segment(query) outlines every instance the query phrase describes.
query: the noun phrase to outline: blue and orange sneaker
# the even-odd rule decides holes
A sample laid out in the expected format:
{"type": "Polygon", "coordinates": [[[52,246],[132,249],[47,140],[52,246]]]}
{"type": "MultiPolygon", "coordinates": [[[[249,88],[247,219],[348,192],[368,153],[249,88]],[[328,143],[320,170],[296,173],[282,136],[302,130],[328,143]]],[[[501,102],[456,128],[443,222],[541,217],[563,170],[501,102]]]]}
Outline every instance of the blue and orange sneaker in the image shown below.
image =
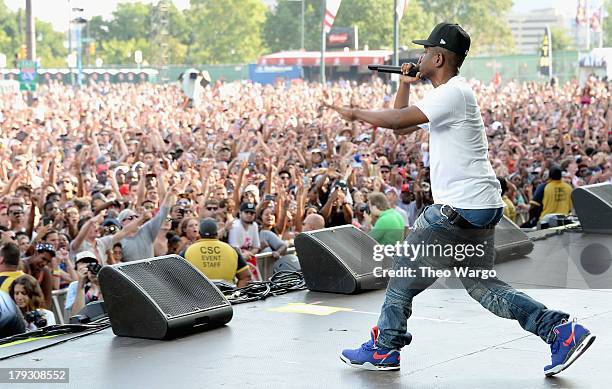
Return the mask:
{"type": "Polygon", "coordinates": [[[551,344],[552,364],[544,367],[544,372],[546,376],[552,376],[561,372],[571,365],[594,341],[596,337],[590,333],[590,331],[581,325],[577,323],[575,319],[570,322],[566,322],[556,326],[553,330],[556,335],[555,341],[551,344]]]}
{"type": "Polygon", "coordinates": [[[400,370],[400,350],[387,348],[381,348],[376,346],[376,342],[379,332],[377,325],[371,329],[371,339],[367,342],[363,344],[357,349],[349,349],[343,350],[340,356],[341,360],[352,367],[370,370],[400,370]]]}

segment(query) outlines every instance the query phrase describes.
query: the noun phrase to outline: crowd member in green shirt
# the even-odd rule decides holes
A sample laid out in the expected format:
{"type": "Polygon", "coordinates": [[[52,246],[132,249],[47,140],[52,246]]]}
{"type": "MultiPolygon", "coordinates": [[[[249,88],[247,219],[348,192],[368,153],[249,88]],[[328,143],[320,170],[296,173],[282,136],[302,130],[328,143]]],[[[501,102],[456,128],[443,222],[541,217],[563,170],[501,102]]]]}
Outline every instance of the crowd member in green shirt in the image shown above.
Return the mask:
{"type": "Polygon", "coordinates": [[[387,198],[383,193],[377,192],[373,192],[368,195],[368,203],[372,218],[375,222],[374,226],[370,231],[369,235],[381,244],[394,244],[404,239],[404,233],[405,223],[403,217],[394,209],[390,206],[387,198]]]}

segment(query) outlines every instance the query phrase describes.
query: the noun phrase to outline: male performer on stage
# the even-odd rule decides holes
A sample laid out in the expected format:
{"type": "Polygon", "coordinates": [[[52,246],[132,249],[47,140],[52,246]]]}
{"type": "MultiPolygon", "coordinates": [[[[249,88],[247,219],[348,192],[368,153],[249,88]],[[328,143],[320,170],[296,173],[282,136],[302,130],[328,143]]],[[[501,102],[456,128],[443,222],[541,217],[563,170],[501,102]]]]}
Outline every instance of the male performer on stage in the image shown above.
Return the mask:
{"type": "MultiPolygon", "coordinates": [[[[344,350],[340,357],[346,363],[352,366],[370,370],[396,370],[400,368],[400,349],[411,342],[412,335],[407,332],[407,319],[411,316],[413,298],[436,281],[435,270],[451,269],[455,275],[461,269],[488,271],[494,266],[494,227],[502,217],[504,204],[500,195],[500,186],[488,158],[488,145],[480,110],[474,94],[464,78],[457,76],[470,46],[470,36],[457,24],[441,23],[434,28],[427,40],[416,40],[412,42],[426,47],[419,61],[420,70],[416,77],[407,77],[411,64],[402,65],[401,84],[397,93],[394,109],[374,110],[352,109],[329,106],[346,119],[364,121],[380,127],[393,129],[396,134],[408,134],[423,129],[429,131],[431,188],[435,204],[427,207],[415,222],[414,230],[407,238],[407,244],[423,244],[454,245],[457,249],[466,244],[483,247],[466,257],[445,255],[438,249],[429,254],[394,258],[393,270],[412,271],[412,276],[390,278],[377,326],[371,330],[371,339],[359,348],[344,350]],[[410,84],[427,78],[434,87],[421,101],[409,107],[410,84]]],[[[538,336],[551,345],[552,363],[543,369],[547,377],[556,374],[568,367],[594,341],[595,336],[574,320],[570,321],[567,313],[550,309],[495,277],[487,278],[472,274],[458,277],[470,296],[497,316],[515,320],[526,330],[538,336]]]]}

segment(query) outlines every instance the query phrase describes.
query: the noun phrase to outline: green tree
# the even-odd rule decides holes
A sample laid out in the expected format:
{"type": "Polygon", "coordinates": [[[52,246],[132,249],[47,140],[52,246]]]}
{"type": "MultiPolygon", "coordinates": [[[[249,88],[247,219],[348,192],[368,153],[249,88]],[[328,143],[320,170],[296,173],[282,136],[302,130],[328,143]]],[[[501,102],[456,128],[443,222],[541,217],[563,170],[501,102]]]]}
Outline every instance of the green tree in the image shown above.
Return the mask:
{"type": "Polygon", "coordinates": [[[116,10],[112,14],[112,19],[108,22],[109,38],[124,41],[148,37],[151,31],[150,17],[152,9],[152,5],[139,3],[119,3],[116,10]]]}
{"type": "Polygon", "coordinates": [[[603,33],[604,47],[608,47],[612,46],[612,0],[604,0],[604,15],[608,15],[603,18],[603,33]]]}
{"type": "Polygon", "coordinates": [[[514,42],[510,28],[506,20],[506,15],[512,6],[512,0],[419,0],[423,8],[433,15],[436,23],[443,22],[459,23],[471,35],[471,43],[470,54],[485,53],[501,53],[514,51],[514,42]]]}
{"type": "Polygon", "coordinates": [[[405,46],[422,48],[422,46],[418,46],[412,43],[412,39],[424,39],[429,36],[429,34],[435,24],[434,19],[434,15],[424,10],[422,5],[417,1],[411,1],[405,11],[400,28],[400,43],[405,46]]]}
{"type": "Polygon", "coordinates": [[[265,5],[259,0],[227,0],[223,1],[211,0],[192,0],[188,16],[188,20],[191,27],[191,32],[188,44],[187,60],[189,63],[202,64],[244,63],[256,60],[263,50],[262,31],[266,15],[265,5]]]}
{"type": "Polygon", "coordinates": [[[97,42],[100,42],[107,39],[111,39],[110,29],[109,25],[110,23],[102,18],[102,16],[93,16],[89,21],[87,27],[87,33],[90,38],[97,42]]]}
{"type": "MultiPolygon", "coordinates": [[[[360,48],[367,44],[370,49],[391,49],[393,44],[394,0],[354,0],[341,4],[334,26],[358,26],[360,48]]],[[[418,2],[410,1],[400,25],[400,42],[411,45],[410,41],[429,33],[434,18],[425,12],[418,2]]]]}
{"type": "Polygon", "coordinates": [[[7,59],[7,66],[11,67],[17,65],[14,62],[15,56],[24,40],[24,36],[19,26],[17,12],[10,11],[6,6],[3,1],[0,0],[0,51],[6,55],[7,59]]]}
{"type": "Polygon", "coordinates": [[[567,50],[571,48],[573,42],[571,38],[568,34],[566,29],[562,27],[558,26],[552,26],[551,29],[552,51],[560,51],[567,50]]]}
{"type": "MultiPolygon", "coordinates": [[[[358,26],[359,49],[367,45],[371,49],[393,48],[393,26],[394,4],[393,0],[352,0],[342,2],[334,26],[351,27],[358,26]]],[[[277,3],[276,8],[269,10],[264,29],[264,38],[269,51],[279,51],[299,48],[301,27],[301,3],[284,0],[277,3]]],[[[429,33],[433,20],[433,16],[425,12],[417,1],[410,1],[400,25],[400,41],[402,45],[411,45],[409,37],[421,36],[429,33]]],[[[322,9],[320,0],[307,0],[305,4],[305,45],[307,50],[320,50],[321,42],[322,9]]]]}
{"type": "Polygon", "coordinates": [[[68,52],[64,45],[64,41],[66,38],[66,34],[55,31],[50,23],[38,20],[35,23],[36,41],[36,53],[38,58],[40,58],[42,67],[62,67],[66,66],[66,59],[68,52]]]}
{"type": "Polygon", "coordinates": [[[167,31],[163,30],[166,28],[162,22],[162,15],[160,7],[161,3],[153,7],[150,17],[151,23],[151,41],[150,39],[152,64],[159,64],[163,62],[163,53],[164,47],[167,48],[167,55],[168,53],[167,63],[181,64],[185,62],[187,50],[187,45],[190,38],[190,27],[187,22],[186,14],[178,10],[173,4],[169,4],[168,13],[168,22],[167,31]]]}
{"type": "Polygon", "coordinates": [[[135,66],[134,57],[134,53],[137,49],[143,52],[143,61],[151,62],[150,46],[145,38],[140,38],[136,39],[123,40],[111,39],[102,41],[100,47],[100,52],[98,56],[103,59],[105,64],[123,64],[127,66],[135,66]]]}
{"type": "MultiPolygon", "coordinates": [[[[22,8],[14,12],[10,11],[6,6],[4,2],[0,0],[0,51],[7,56],[7,67],[17,66],[16,59],[16,55],[20,50],[22,45],[25,44],[25,13],[22,8]]],[[[65,66],[65,60],[67,52],[63,45],[65,38],[65,34],[54,31],[51,24],[39,20],[35,20],[36,46],[36,57],[40,59],[42,67],[65,66]]]]}
{"type": "MultiPolygon", "coordinates": [[[[266,19],[263,29],[263,35],[267,48],[272,52],[300,49],[301,39],[301,3],[297,1],[291,1],[286,0],[277,2],[276,7],[267,10],[266,19]]],[[[321,2],[317,0],[304,0],[304,14],[305,48],[312,50],[318,36],[320,37],[320,17],[321,13],[320,6],[321,2]],[[316,20],[319,20],[319,24],[317,28],[316,20]]]]}

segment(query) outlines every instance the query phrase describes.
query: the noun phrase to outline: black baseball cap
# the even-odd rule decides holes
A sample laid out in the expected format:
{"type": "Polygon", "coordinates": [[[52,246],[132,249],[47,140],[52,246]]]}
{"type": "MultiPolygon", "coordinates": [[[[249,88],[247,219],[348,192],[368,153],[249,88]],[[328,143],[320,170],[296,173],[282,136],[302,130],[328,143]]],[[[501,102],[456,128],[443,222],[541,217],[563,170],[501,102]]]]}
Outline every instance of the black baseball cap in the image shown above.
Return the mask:
{"type": "Polygon", "coordinates": [[[549,173],[549,178],[555,180],[560,180],[562,177],[562,173],[561,169],[557,166],[554,166],[550,168],[549,173]]]}
{"type": "Polygon", "coordinates": [[[434,27],[434,28],[426,40],[413,40],[412,42],[419,45],[441,47],[461,55],[467,55],[470,47],[471,39],[467,32],[457,24],[447,23],[443,22],[434,27]]]}
{"type": "Polygon", "coordinates": [[[242,203],[240,207],[240,212],[246,211],[249,212],[255,212],[256,208],[255,204],[251,203],[242,203]]]}
{"type": "Polygon", "coordinates": [[[215,219],[211,218],[204,218],[200,223],[199,229],[200,233],[201,238],[216,238],[217,236],[217,224],[215,219]]]}

